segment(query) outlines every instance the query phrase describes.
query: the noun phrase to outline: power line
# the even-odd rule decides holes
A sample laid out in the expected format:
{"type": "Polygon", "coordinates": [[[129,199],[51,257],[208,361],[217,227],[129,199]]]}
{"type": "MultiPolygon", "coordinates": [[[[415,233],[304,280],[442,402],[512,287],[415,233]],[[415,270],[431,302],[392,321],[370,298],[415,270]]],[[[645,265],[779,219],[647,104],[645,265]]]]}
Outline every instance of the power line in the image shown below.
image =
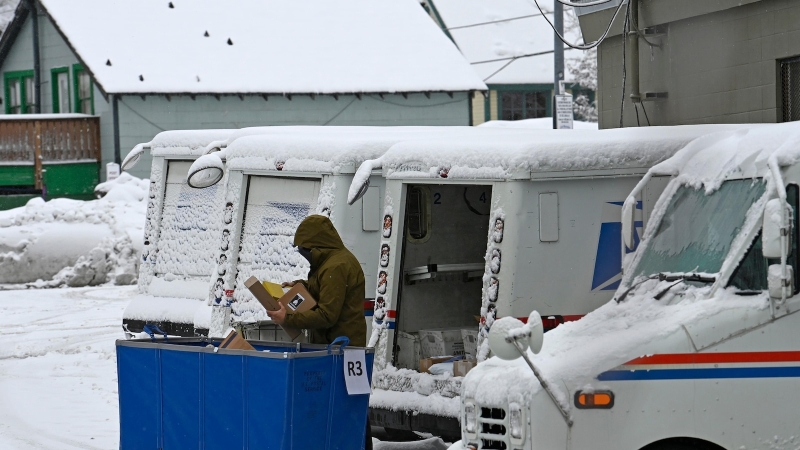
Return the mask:
{"type": "Polygon", "coordinates": [[[554,49],[545,51],[534,53],[519,55],[510,57],[498,58],[496,59],[479,61],[470,63],[471,65],[478,64],[503,61],[512,60],[512,61],[516,59],[542,55],[554,53],[554,49]]]}
{"type": "MultiPolygon", "coordinates": [[[[528,15],[515,17],[506,19],[503,19],[478,23],[460,26],[451,27],[449,28],[444,28],[448,31],[454,30],[474,27],[491,24],[507,22],[528,18],[541,16],[543,14],[534,14],[528,15]]],[[[552,14],[551,12],[546,14],[552,14]]]]}
{"type": "Polygon", "coordinates": [[[591,2],[582,3],[571,2],[567,0],[555,0],[560,3],[567,6],[576,7],[586,7],[593,6],[610,2],[611,0],[599,0],[591,2]]]}
{"type": "Polygon", "coordinates": [[[120,97],[119,102],[126,106],[129,110],[142,119],[154,127],[161,131],[166,131],[165,129],[154,123],[138,112],[128,105],[127,105],[120,97]]]}
{"type": "Polygon", "coordinates": [[[534,0],[534,2],[542,14],[542,16],[548,23],[556,35],[563,43],[571,48],[582,50],[588,50],[598,46],[606,37],[610,31],[613,23],[621,9],[622,5],[628,3],[621,0],[613,15],[605,32],[595,41],[588,44],[574,44],[567,41],[556,29],[552,22],[547,17],[539,4],[538,0],[534,0]]]}

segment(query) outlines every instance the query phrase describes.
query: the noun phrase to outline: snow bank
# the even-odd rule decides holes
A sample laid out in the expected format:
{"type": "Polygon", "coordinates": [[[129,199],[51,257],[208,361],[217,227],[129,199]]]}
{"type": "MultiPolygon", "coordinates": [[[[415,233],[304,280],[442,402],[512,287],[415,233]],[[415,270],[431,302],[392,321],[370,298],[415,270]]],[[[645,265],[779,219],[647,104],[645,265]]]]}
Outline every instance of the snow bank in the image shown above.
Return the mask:
{"type": "Polygon", "coordinates": [[[26,287],[86,286],[112,282],[118,284],[135,284],[142,244],[147,192],[150,183],[123,172],[118,179],[98,185],[96,192],[106,194],[103,198],[91,201],[56,199],[46,202],[40,198],[31,199],[26,206],[0,212],[0,283],[27,283],[26,287]]]}
{"type": "Polygon", "coordinates": [[[428,414],[445,417],[459,417],[460,405],[460,397],[448,398],[435,393],[428,396],[422,395],[416,392],[409,392],[389,391],[378,389],[374,389],[370,398],[370,407],[390,410],[395,411],[412,411],[416,413],[428,414]]]}

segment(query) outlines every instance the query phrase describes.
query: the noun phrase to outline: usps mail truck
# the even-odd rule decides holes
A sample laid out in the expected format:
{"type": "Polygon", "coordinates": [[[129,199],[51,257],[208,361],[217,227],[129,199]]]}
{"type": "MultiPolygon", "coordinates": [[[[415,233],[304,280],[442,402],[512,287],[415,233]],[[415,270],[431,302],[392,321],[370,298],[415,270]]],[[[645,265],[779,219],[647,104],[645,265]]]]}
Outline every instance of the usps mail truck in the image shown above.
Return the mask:
{"type": "Polygon", "coordinates": [[[498,355],[475,368],[464,380],[461,403],[462,439],[455,449],[657,449],[664,450],[797,448],[800,424],[797,418],[800,371],[800,296],[796,277],[800,247],[798,228],[800,197],[800,123],[760,126],[708,135],[695,140],[670,159],[653,167],[626,200],[622,215],[624,241],[632,243],[635,200],[649,179],[667,175],[671,179],[654,208],[641,244],[628,264],[614,299],[578,321],[549,332],[542,341],[541,330],[502,318],[490,332],[491,350],[498,355]]]}
{"type": "MultiPolygon", "coordinates": [[[[308,263],[292,250],[293,233],[300,221],[309,214],[326,214],[333,220],[345,243],[361,261],[368,261],[368,254],[377,243],[381,220],[383,179],[378,172],[356,208],[346,206],[347,191],[356,168],[364,159],[377,158],[396,142],[427,136],[490,134],[509,134],[501,130],[481,130],[470,127],[260,127],[201,135],[194,131],[172,132],[171,139],[182,142],[193,138],[191,150],[180,149],[180,171],[160,143],[167,136],[161,136],[148,144],[153,150],[154,206],[148,212],[148,239],[144,257],[148,272],[140,278],[140,295],[135,298],[125,312],[123,322],[130,332],[139,332],[147,322],[158,325],[167,333],[186,336],[208,334],[214,305],[230,304],[233,324],[243,328],[247,337],[274,340],[287,338],[268,319],[264,310],[244,286],[244,280],[254,275],[263,280],[279,282],[306,277],[308,263]]],[[[364,271],[373,278],[372,265],[364,264],[364,271]]]]}
{"type": "MultiPolygon", "coordinates": [[[[638,237],[622,245],[620,211],[629,192],[639,183],[650,167],[667,159],[695,137],[727,126],[685,126],[681,127],[593,131],[589,130],[534,130],[521,134],[407,141],[396,144],[381,158],[365,162],[354,179],[350,200],[357,198],[360,183],[379,166],[386,181],[379,246],[372,251],[374,311],[371,345],[376,347],[376,366],[371,401],[373,425],[457,436],[462,376],[419,374],[420,357],[438,355],[411,351],[416,345],[424,349],[431,330],[473,330],[478,342],[472,356],[481,361],[490,352],[485,339],[496,317],[527,317],[534,308],[541,312],[547,329],[579,318],[610,300],[622,280],[622,262],[638,245],[638,237]]],[[[655,203],[669,177],[650,176],[637,194],[632,208],[634,232],[639,232],[650,219],[655,203]]],[[[463,348],[448,348],[445,354],[471,353],[463,348]]]]}

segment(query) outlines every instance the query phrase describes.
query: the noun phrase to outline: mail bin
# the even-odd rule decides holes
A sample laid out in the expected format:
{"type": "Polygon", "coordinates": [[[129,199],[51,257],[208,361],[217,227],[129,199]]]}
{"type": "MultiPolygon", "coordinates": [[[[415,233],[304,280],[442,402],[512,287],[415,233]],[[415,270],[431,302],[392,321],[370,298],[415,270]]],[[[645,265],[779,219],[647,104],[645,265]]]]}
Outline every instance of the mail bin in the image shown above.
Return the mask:
{"type": "MultiPolygon", "coordinates": [[[[240,449],[263,450],[337,449],[348,450],[363,448],[369,400],[369,395],[348,395],[344,378],[343,345],[337,343],[332,346],[275,342],[250,341],[257,351],[218,349],[219,339],[193,338],[171,338],[167,340],[120,340],[116,341],[120,422],[120,450],[240,449]]],[[[367,375],[370,380],[374,351],[365,348],[367,375]]]]}

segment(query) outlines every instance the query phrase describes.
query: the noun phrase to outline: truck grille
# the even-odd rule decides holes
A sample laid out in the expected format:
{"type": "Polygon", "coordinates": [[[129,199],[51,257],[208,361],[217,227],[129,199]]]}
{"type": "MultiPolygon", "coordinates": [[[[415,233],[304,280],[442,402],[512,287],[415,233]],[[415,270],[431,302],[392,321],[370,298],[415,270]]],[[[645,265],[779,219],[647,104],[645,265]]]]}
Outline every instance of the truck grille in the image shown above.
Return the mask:
{"type": "Polygon", "coordinates": [[[479,449],[500,449],[504,450],[510,448],[507,432],[508,424],[507,413],[504,408],[498,408],[482,407],[480,410],[480,415],[478,419],[479,439],[479,449]]]}

